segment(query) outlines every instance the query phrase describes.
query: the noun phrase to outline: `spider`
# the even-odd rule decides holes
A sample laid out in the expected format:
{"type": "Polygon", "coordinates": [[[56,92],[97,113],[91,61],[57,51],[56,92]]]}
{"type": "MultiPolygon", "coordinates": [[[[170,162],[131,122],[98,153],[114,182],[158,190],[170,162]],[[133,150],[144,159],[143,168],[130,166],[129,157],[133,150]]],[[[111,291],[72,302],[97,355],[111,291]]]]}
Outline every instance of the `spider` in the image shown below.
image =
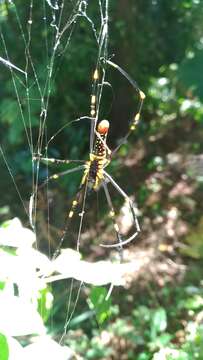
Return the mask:
{"type": "Polygon", "coordinates": [[[100,244],[100,246],[107,248],[115,248],[122,249],[123,246],[129,243],[137,236],[140,231],[140,227],[136,215],[136,209],[134,203],[126,193],[108,173],[106,169],[112,158],[121,146],[127,139],[131,133],[136,128],[140,118],[140,115],[145,95],[139,88],[136,82],[119,66],[110,60],[106,60],[107,63],[116,69],[125,77],[138,93],[139,97],[138,109],[131,123],[128,131],[118,146],[112,151],[109,148],[107,144],[107,137],[110,125],[108,120],[101,120],[97,125],[98,115],[98,98],[100,101],[99,82],[99,73],[98,66],[95,70],[93,76],[93,82],[90,107],[91,108],[89,120],[91,120],[90,147],[89,160],[75,160],[48,158],[47,157],[35,156],[34,160],[39,159],[48,163],[65,164],[75,163],[79,165],[75,167],[49,177],[46,182],[53,179],[55,180],[62,176],[67,175],[74,172],[83,170],[83,174],[79,188],[75,196],[68,214],[64,231],[58,248],[60,249],[72,218],[82,198],[82,207],[79,231],[77,245],[77,250],[79,250],[82,221],[84,214],[86,194],[90,191],[97,191],[103,187],[109,210],[109,216],[112,220],[117,240],[114,244],[100,244]],[[132,215],[134,226],[133,234],[125,238],[123,236],[116,221],[115,212],[107,184],[110,183],[124,199],[129,206],[132,215]]]}

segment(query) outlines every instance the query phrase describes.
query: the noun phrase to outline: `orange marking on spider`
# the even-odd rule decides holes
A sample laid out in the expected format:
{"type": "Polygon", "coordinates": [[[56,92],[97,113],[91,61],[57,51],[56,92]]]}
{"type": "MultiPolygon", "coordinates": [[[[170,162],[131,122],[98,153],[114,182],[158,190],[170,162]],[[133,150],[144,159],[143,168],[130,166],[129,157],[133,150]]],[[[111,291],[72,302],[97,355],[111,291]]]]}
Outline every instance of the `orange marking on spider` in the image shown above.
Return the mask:
{"type": "Polygon", "coordinates": [[[109,129],[109,121],[107,120],[102,120],[98,125],[98,129],[97,129],[99,134],[107,134],[109,129]]]}

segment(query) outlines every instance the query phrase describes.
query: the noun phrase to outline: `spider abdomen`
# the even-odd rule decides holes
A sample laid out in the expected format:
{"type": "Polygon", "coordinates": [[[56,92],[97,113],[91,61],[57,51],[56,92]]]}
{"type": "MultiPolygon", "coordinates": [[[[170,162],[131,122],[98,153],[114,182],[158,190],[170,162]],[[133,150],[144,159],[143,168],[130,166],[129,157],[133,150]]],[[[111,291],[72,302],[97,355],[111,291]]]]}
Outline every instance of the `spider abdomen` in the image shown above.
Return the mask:
{"type": "Polygon", "coordinates": [[[106,163],[106,161],[105,157],[100,157],[100,158],[92,154],[92,160],[90,160],[89,170],[88,179],[88,186],[93,189],[97,191],[99,187],[103,178],[103,169],[106,163]]]}

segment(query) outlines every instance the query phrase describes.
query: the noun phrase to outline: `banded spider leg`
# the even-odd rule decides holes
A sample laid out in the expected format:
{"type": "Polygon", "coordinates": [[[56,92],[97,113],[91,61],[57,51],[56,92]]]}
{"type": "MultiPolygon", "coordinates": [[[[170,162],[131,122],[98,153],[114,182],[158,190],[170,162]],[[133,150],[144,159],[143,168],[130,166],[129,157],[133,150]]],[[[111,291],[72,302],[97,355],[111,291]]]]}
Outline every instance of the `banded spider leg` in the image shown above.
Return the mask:
{"type": "Polygon", "coordinates": [[[129,243],[137,236],[140,231],[140,227],[137,219],[135,206],[131,199],[129,197],[123,190],[105,170],[104,171],[104,178],[103,185],[110,210],[109,214],[113,221],[114,225],[114,229],[116,233],[118,242],[113,244],[100,244],[100,246],[108,248],[118,248],[120,249],[125,245],[129,243]],[[135,230],[132,235],[127,238],[127,239],[123,240],[123,236],[122,236],[115,218],[115,213],[111,198],[108,190],[107,185],[109,181],[118,192],[127,202],[130,208],[131,213],[133,218],[133,222],[135,227],[135,230]]]}

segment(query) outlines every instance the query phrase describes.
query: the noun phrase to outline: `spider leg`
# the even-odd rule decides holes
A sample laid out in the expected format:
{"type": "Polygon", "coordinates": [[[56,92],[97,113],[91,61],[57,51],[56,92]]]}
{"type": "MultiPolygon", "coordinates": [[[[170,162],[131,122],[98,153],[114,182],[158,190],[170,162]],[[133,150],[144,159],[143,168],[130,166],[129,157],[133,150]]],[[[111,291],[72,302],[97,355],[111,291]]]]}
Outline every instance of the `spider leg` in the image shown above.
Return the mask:
{"type": "Polygon", "coordinates": [[[140,90],[137,84],[129,75],[126,71],[125,71],[119,66],[113,62],[109,60],[106,60],[107,65],[108,64],[117,70],[124,76],[137,92],[139,97],[139,101],[137,111],[134,116],[129,129],[127,133],[122,139],[120,143],[112,152],[112,156],[116,153],[121,146],[125,143],[129,136],[136,128],[139,121],[142,108],[144,99],[145,99],[145,95],[142,90],[140,90]]]}
{"type": "MultiPolygon", "coordinates": [[[[118,243],[112,244],[100,244],[100,246],[108,248],[112,248],[121,247],[129,243],[137,236],[140,231],[140,227],[136,216],[136,212],[135,207],[133,203],[129,197],[119,186],[113,179],[105,170],[104,172],[105,178],[109,180],[109,181],[116,189],[124,199],[128,202],[133,218],[136,230],[131,236],[124,240],[122,240],[119,230],[118,226],[115,221],[116,226],[114,226],[115,230],[118,230],[117,237],[119,239],[118,243]],[[119,237],[118,235],[119,232],[119,237]]],[[[106,191],[105,192],[107,195],[106,191]]]]}
{"type": "MultiPolygon", "coordinates": [[[[109,215],[110,216],[112,220],[114,225],[114,229],[116,233],[117,239],[117,244],[113,244],[115,248],[117,246],[120,252],[122,251],[122,243],[123,243],[121,234],[119,228],[118,224],[116,222],[115,215],[115,211],[113,205],[108,188],[107,184],[104,180],[102,183],[106,197],[108,205],[110,210],[109,215]]],[[[100,244],[100,246],[107,246],[104,244],[100,244]]],[[[121,253],[121,258],[122,258],[122,254],[121,253]]]]}
{"type": "Polygon", "coordinates": [[[136,209],[134,204],[127,194],[124,191],[106,171],[105,170],[103,171],[105,176],[123,197],[129,204],[133,217],[136,227],[138,231],[139,233],[140,231],[140,227],[137,218],[136,213],[136,209]]]}
{"type": "MultiPolygon", "coordinates": [[[[92,83],[92,90],[90,98],[90,115],[92,122],[91,120],[90,141],[90,153],[92,152],[94,143],[96,126],[97,124],[99,114],[100,104],[101,99],[103,90],[103,86],[107,84],[105,81],[105,74],[106,72],[104,67],[102,65],[100,60],[104,58],[106,62],[107,54],[107,22],[105,22],[105,25],[101,32],[99,36],[100,38],[100,43],[98,57],[96,62],[96,66],[93,74],[92,83]],[[101,53],[103,53],[103,57],[102,58],[101,53]]],[[[106,21],[108,19],[107,14],[105,17],[106,21]]]]}
{"type": "Polygon", "coordinates": [[[93,75],[92,91],[90,99],[90,112],[91,120],[90,139],[90,154],[92,151],[94,142],[94,138],[97,120],[98,120],[98,107],[99,89],[99,72],[97,66],[96,68],[93,75]]]}
{"type": "Polygon", "coordinates": [[[90,153],[92,152],[94,141],[95,135],[100,138],[107,151],[108,158],[112,158],[113,156],[119,149],[127,140],[130,135],[136,128],[139,122],[144,99],[145,99],[145,95],[142,90],[140,90],[137,84],[128,74],[128,73],[119,66],[113,62],[104,58],[100,58],[104,63],[108,64],[120,72],[124,76],[137,92],[139,97],[139,101],[137,110],[130,125],[129,129],[127,133],[121,140],[117,147],[112,151],[109,148],[106,143],[105,144],[96,130],[96,126],[97,124],[100,101],[102,93],[101,87],[104,83],[105,72],[103,69],[103,76],[100,83],[99,80],[99,70],[100,63],[98,63],[93,75],[92,92],[91,96],[90,109],[91,128],[90,135],[90,153]]]}
{"type": "Polygon", "coordinates": [[[33,159],[35,162],[36,160],[43,161],[48,163],[57,164],[62,164],[79,163],[85,163],[85,160],[78,160],[60,159],[50,158],[38,156],[34,156],[33,159]]]}
{"type": "Polygon", "coordinates": [[[63,176],[74,172],[79,171],[86,168],[86,165],[81,165],[74,168],[49,176],[42,184],[38,185],[36,183],[36,185],[33,192],[30,197],[29,206],[29,218],[31,226],[34,228],[33,217],[33,213],[34,215],[34,217],[36,217],[36,213],[37,199],[36,201],[38,190],[42,188],[51,180],[57,180],[58,178],[63,176]]]}
{"type": "Polygon", "coordinates": [[[54,260],[57,256],[58,255],[66,235],[69,229],[70,224],[76,210],[79,204],[84,190],[84,193],[82,205],[82,211],[79,215],[81,216],[79,230],[77,242],[77,251],[79,251],[80,237],[83,220],[85,203],[87,191],[87,174],[84,173],[80,186],[72,202],[72,204],[70,209],[67,215],[66,222],[64,229],[62,233],[62,237],[60,239],[59,246],[58,244],[57,248],[54,253],[52,259],[54,260]]]}
{"type": "Polygon", "coordinates": [[[57,180],[58,178],[71,173],[79,171],[85,169],[86,166],[85,165],[81,165],[74,168],[70,169],[69,169],[65,171],[58,173],[56,173],[50,176],[41,184],[36,188],[38,189],[42,188],[51,180],[57,180]]]}

